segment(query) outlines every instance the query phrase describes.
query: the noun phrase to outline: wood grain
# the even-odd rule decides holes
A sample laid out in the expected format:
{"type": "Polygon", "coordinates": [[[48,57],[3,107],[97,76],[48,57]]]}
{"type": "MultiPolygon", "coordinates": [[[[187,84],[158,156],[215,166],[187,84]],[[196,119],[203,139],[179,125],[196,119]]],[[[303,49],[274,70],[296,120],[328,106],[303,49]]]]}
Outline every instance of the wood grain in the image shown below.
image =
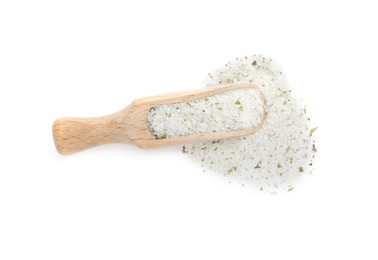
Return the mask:
{"type": "Polygon", "coordinates": [[[252,134],[260,129],[266,117],[266,101],[264,95],[258,87],[253,84],[246,83],[242,84],[233,84],[214,87],[210,87],[194,90],[136,99],[128,106],[124,109],[116,113],[106,116],[90,118],[62,118],[55,121],[53,125],[53,133],[55,145],[58,152],[64,155],[75,153],[99,145],[111,143],[126,143],[136,145],[142,148],[149,148],[208,140],[221,139],[252,134]],[[157,139],[149,132],[147,122],[147,115],[150,109],[160,105],[187,102],[202,98],[219,94],[242,88],[253,88],[260,92],[263,103],[263,114],[260,122],[257,126],[253,128],[229,131],[205,133],[185,136],[174,137],[163,139],[157,139]]]}

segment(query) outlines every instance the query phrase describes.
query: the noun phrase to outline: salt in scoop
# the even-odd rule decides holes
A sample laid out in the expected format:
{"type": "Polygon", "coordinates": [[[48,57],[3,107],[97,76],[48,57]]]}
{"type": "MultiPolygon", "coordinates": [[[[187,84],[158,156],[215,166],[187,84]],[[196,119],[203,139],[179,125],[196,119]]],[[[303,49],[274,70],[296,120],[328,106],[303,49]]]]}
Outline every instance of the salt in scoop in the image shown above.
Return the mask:
{"type": "MultiPolygon", "coordinates": [[[[59,153],[65,155],[72,154],[93,147],[104,144],[115,143],[123,143],[132,144],[144,148],[150,148],[176,144],[191,143],[200,141],[213,140],[235,137],[256,133],[262,126],[266,117],[266,106],[265,96],[258,86],[251,83],[240,83],[204,88],[195,90],[173,93],[136,99],[129,105],[121,111],[106,116],[87,118],[62,118],[55,121],[53,125],[53,135],[56,148],[59,153]],[[157,135],[151,127],[151,123],[147,118],[153,116],[150,112],[160,108],[166,109],[164,111],[173,111],[181,119],[174,122],[175,127],[185,128],[185,125],[180,126],[181,122],[189,120],[194,121],[201,117],[201,113],[210,113],[204,109],[200,111],[196,111],[196,106],[201,106],[211,98],[220,97],[237,90],[251,90],[256,91],[260,100],[254,104],[260,113],[256,121],[248,127],[233,129],[224,124],[230,121],[211,122],[213,115],[196,123],[199,130],[198,124],[203,125],[209,125],[209,127],[196,131],[196,129],[186,132],[190,134],[174,136],[165,134],[157,135]],[[178,109],[184,104],[192,107],[186,112],[178,109]],[[223,129],[219,131],[216,129],[223,129]]],[[[169,128],[173,121],[166,121],[163,117],[157,119],[155,124],[163,124],[165,128],[169,128]]],[[[227,106],[223,108],[219,107],[216,113],[225,115],[231,111],[227,106]]],[[[243,112],[243,108],[237,100],[235,103],[240,111],[243,112]]],[[[220,102],[216,102],[209,105],[212,109],[220,102]]],[[[242,118],[248,119],[248,115],[245,111],[242,118]]],[[[171,116],[172,112],[166,115],[171,116]]],[[[236,122],[236,119],[230,118],[236,122]]]]}

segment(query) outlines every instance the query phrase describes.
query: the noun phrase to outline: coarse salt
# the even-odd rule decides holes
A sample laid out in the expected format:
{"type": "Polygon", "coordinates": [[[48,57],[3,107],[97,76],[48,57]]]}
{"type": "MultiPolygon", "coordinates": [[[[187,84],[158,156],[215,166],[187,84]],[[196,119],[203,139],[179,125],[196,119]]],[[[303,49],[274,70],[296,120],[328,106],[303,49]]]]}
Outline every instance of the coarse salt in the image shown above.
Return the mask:
{"type": "Polygon", "coordinates": [[[151,108],[147,116],[149,131],[158,139],[214,132],[228,131],[251,128],[258,126],[261,122],[264,110],[262,98],[259,91],[253,88],[243,88],[239,89],[231,90],[221,94],[214,95],[184,103],[179,103],[163,105],[151,108]]]}
{"type": "MultiPolygon", "coordinates": [[[[294,184],[299,177],[312,170],[312,162],[316,149],[312,135],[316,128],[309,128],[309,120],[305,107],[292,94],[283,75],[273,63],[271,59],[258,55],[243,57],[229,62],[218,70],[209,74],[208,86],[215,86],[224,84],[241,83],[249,82],[258,85],[266,97],[266,108],[267,116],[262,127],[257,133],[246,136],[184,145],[183,150],[193,161],[201,165],[204,170],[221,173],[231,181],[236,181],[242,184],[252,184],[261,190],[276,192],[293,190],[294,184]]],[[[248,101],[243,99],[243,106],[247,105],[248,101]]],[[[252,98],[251,102],[256,102],[252,98]]]]}

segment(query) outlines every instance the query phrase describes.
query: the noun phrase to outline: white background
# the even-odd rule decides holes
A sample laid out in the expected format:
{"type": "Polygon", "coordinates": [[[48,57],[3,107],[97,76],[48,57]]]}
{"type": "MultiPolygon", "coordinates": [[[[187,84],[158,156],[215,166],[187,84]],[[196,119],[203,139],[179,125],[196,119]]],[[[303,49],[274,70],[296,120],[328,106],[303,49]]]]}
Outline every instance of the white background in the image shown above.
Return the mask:
{"type": "Polygon", "coordinates": [[[378,222],[377,203],[378,193],[377,146],[377,71],[378,49],[377,30],[378,18],[374,1],[235,1],[0,1],[0,259],[283,259],[377,259],[378,222]],[[92,149],[73,156],[63,157],[55,151],[51,131],[52,121],[61,116],[97,116],[117,111],[129,104],[134,98],[201,87],[207,74],[231,59],[256,53],[268,55],[281,65],[297,95],[304,99],[318,129],[316,136],[318,152],[313,176],[307,176],[292,192],[274,196],[226,182],[220,177],[204,173],[181,154],[179,146],[153,150],[141,150],[133,146],[115,144],[92,149]]]}

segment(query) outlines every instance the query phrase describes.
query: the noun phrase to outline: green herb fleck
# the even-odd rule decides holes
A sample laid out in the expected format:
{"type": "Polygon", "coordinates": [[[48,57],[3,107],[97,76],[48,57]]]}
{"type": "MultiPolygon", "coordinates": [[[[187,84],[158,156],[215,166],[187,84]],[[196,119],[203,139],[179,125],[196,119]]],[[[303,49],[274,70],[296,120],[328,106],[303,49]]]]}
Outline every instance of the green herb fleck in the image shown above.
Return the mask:
{"type": "Polygon", "coordinates": [[[255,169],[258,169],[262,167],[258,164],[262,163],[260,161],[255,167],[255,169]]]}
{"type": "Polygon", "coordinates": [[[280,163],[278,163],[277,166],[277,168],[281,168],[282,167],[280,163]]]}
{"type": "Polygon", "coordinates": [[[299,171],[301,174],[304,170],[303,169],[303,167],[299,167],[299,171]]]}
{"type": "Polygon", "coordinates": [[[289,192],[293,190],[294,188],[295,187],[290,187],[287,191],[289,192]]]}
{"type": "Polygon", "coordinates": [[[167,135],[165,134],[161,136],[156,139],[166,139],[167,137],[167,135]]]}
{"type": "Polygon", "coordinates": [[[315,144],[312,144],[312,150],[313,152],[317,152],[317,150],[315,144]]]}
{"type": "Polygon", "coordinates": [[[312,128],[310,132],[310,136],[312,136],[312,134],[319,128],[317,127],[313,128],[312,128]]]}
{"type": "Polygon", "coordinates": [[[257,63],[255,59],[252,63],[253,66],[257,65],[257,63]]]}
{"type": "Polygon", "coordinates": [[[237,100],[235,103],[236,105],[240,105],[240,103],[241,105],[240,100],[237,100]]]}

